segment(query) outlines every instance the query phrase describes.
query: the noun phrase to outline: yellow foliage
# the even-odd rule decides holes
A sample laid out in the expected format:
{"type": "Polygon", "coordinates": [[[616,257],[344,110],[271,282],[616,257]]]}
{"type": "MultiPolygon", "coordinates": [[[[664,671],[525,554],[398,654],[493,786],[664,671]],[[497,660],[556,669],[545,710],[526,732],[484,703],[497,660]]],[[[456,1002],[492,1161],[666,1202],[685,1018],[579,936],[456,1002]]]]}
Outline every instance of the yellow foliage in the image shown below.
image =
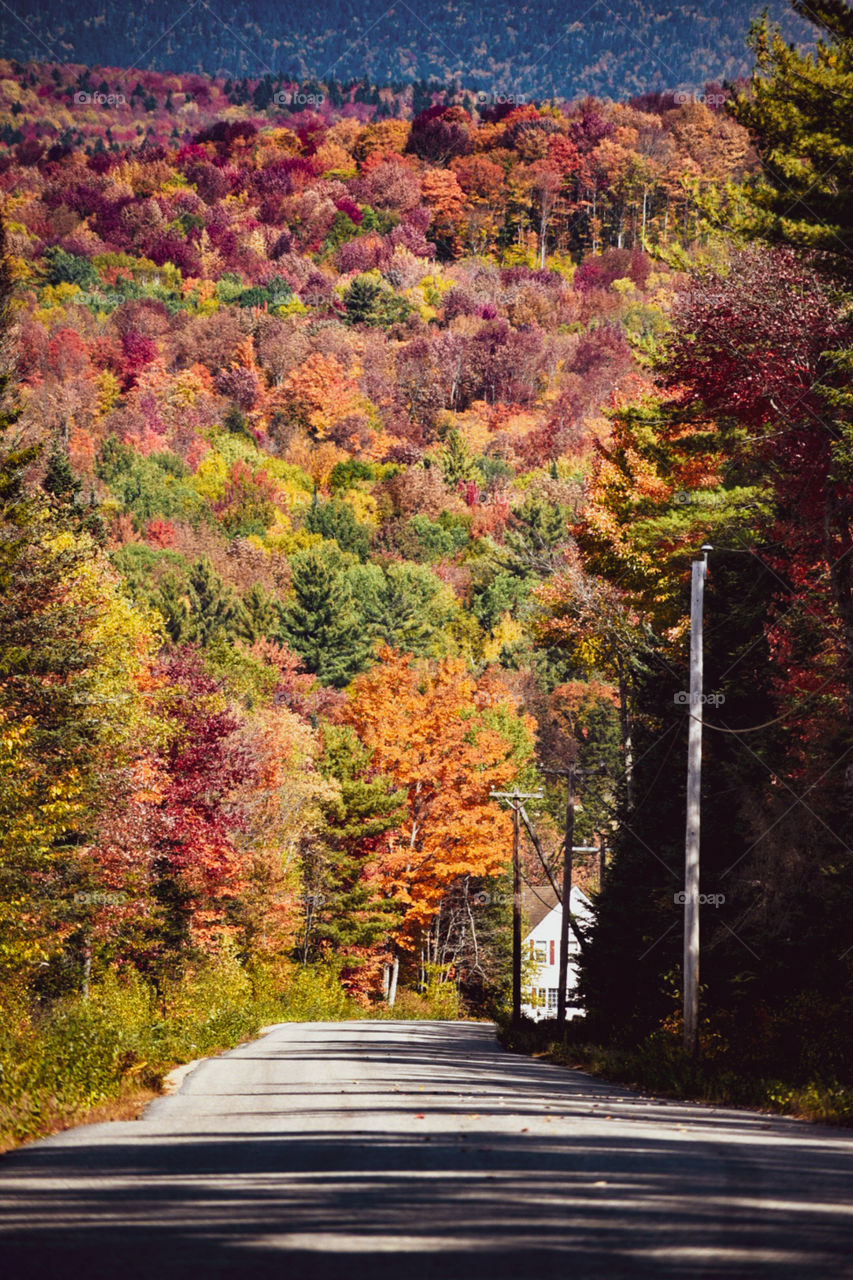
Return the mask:
{"type": "Polygon", "coordinates": [[[358,489],[349,489],[342,495],[342,500],[349,506],[357,520],[375,530],[379,527],[379,514],[377,501],[373,495],[358,489]]]}
{"type": "Polygon", "coordinates": [[[226,483],[229,471],[229,465],[220,453],[216,449],[211,449],[199,464],[189,482],[200,496],[210,502],[219,501],[224,495],[226,483]]]}
{"type": "Polygon", "coordinates": [[[108,369],[103,369],[97,378],[96,383],[98,389],[97,408],[97,415],[99,419],[112,411],[119,399],[121,390],[119,381],[114,373],[108,369]]]}
{"type": "Polygon", "coordinates": [[[524,628],[518,620],[512,618],[509,612],[505,612],[501,617],[483,647],[483,662],[488,663],[497,663],[504,652],[512,653],[521,647],[525,641],[525,635],[524,628]]]}
{"type": "Polygon", "coordinates": [[[317,150],[314,157],[315,163],[320,166],[323,177],[334,177],[343,180],[354,177],[357,171],[355,163],[350,153],[342,146],[333,140],[329,140],[327,134],[327,138],[317,150]]]}
{"type": "Polygon", "coordinates": [[[389,119],[366,125],[355,146],[355,153],[358,159],[362,160],[375,151],[389,151],[402,154],[407,144],[412,126],[406,121],[389,119]]]}

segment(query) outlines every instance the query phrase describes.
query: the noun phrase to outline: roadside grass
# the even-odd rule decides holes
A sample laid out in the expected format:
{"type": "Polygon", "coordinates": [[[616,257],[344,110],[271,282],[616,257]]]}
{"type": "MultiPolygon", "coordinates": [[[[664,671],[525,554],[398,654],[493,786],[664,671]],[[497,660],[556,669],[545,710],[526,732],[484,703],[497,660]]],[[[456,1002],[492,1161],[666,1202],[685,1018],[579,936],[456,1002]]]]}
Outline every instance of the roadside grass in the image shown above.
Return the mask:
{"type": "Polygon", "coordinates": [[[506,1022],[499,1025],[498,1039],[507,1049],[587,1072],[612,1082],[667,1097],[788,1115],[830,1125],[853,1127],[853,1088],[833,1080],[814,1080],[798,1084],[727,1069],[723,1055],[713,1051],[708,1055],[689,1056],[683,1051],[677,1034],[668,1030],[657,1032],[635,1048],[612,1047],[583,1042],[570,1026],[564,1039],[559,1038],[555,1023],[525,1021],[517,1028],[506,1022]]]}
{"type": "Polygon", "coordinates": [[[135,1118],[145,1105],[161,1093],[164,1076],[174,1066],[226,1050],[255,1037],[264,1025],[284,1021],[337,1020],[370,1016],[343,992],[333,973],[307,967],[283,975],[255,970],[250,976],[236,961],[223,960],[198,968],[157,992],[136,972],[109,973],[93,986],[88,1001],[78,996],[58,1001],[42,1012],[31,1013],[22,999],[6,998],[0,1011],[0,1151],[84,1122],[135,1118]]]}
{"type": "Polygon", "coordinates": [[[366,1018],[456,1020],[461,1013],[457,987],[431,974],[423,994],[400,987],[394,1009],[383,1003],[364,1005],[345,994],[333,964],[247,971],[235,958],[222,957],[186,972],[181,979],[154,989],[137,971],[109,972],[93,985],[88,1000],[78,996],[58,1000],[34,1012],[23,993],[4,991],[0,1007],[0,1152],[78,1124],[136,1118],[150,1101],[162,1093],[164,1076],[175,1066],[221,1052],[256,1037],[264,1026],[285,1021],[337,1021],[366,1018]]]}

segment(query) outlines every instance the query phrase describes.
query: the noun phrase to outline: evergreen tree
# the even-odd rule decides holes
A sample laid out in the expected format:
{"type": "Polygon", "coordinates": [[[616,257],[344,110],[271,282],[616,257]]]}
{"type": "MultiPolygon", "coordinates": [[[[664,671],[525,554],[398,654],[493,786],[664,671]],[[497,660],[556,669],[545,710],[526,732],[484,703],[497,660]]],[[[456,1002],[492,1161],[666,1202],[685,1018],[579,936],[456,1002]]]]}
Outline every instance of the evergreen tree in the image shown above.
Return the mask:
{"type": "Polygon", "coordinates": [[[191,634],[190,605],[184,581],[174,571],[164,575],[151,601],[163,616],[166,634],[175,645],[188,643],[191,634]]]}
{"type": "Polygon", "coordinates": [[[323,538],[336,541],[341,550],[350,552],[355,555],[363,562],[368,558],[370,547],[370,530],[359,523],[349,505],[340,499],[334,498],[327,502],[321,503],[317,501],[316,496],[305,518],[305,528],[314,533],[319,533],[323,538]]]}
{"type": "Polygon", "coordinates": [[[443,451],[440,460],[441,469],[445,482],[449,487],[454,488],[459,484],[470,480],[474,474],[474,463],[467,446],[459,432],[454,429],[448,433],[443,451]]]}
{"type": "Polygon", "coordinates": [[[442,628],[452,617],[455,610],[450,595],[431,571],[421,566],[403,563],[393,563],[384,568],[374,564],[359,566],[347,571],[345,575],[366,635],[376,644],[381,642],[394,649],[420,655],[428,654],[442,628]]]}
{"type": "Polygon", "coordinates": [[[247,614],[252,640],[263,638],[272,639],[278,633],[281,623],[281,607],[277,599],[269,593],[259,584],[255,582],[243,598],[243,606],[247,614]]]}
{"type": "Polygon", "coordinates": [[[45,475],[42,481],[42,489],[49,497],[55,513],[65,523],[77,532],[87,531],[99,544],[105,543],[106,533],[104,523],[97,511],[94,493],[90,493],[88,504],[82,497],[83,482],[75,475],[67,456],[58,441],[54,440],[48,457],[45,475]]]}
{"type": "Polygon", "coordinates": [[[192,565],[188,580],[188,591],[192,621],[192,639],[204,645],[220,633],[232,638],[250,638],[251,628],[246,610],[232,588],[223,583],[206,558],[201,558],[192,565]]]}
{"type": "Polygon", "coordinates": [[[187,578],[183,581],[174,571],[164,575],[152,602],[163,615],[167,632],[174,645],[195,642],[205,646],[217,638],[253,640],[256,636],[253,620],[234,590],[222,582],[207,558],[199,558],[191,567],[187,578]]]}
{"type": "Polygon", "coordinates": [[[566,511],[560,507],[549,503],[535,495],[529,495],[519,509],[515,511],[505,537],[506,552],[500,560],[507,569],[516,574],[546,577],[557,567],[560,557],[560,551],[569,541],[566,511]]]}
{"type": "Polygon", "coordinates": [[[344,303],[347,321],[351,324],[361,324],[376,325],[380,323],[380,297],[382,290],[378,282],[367,277],[357,277],[348,288],[344,297],[344,303]]]}
{"type": "Polygon", "coordinates": [[[404,815],[405,791],[395,791],[389,780],[372,770],[369,750],[361,744],[351,727],[327,725],[324,729],[324,750],[320,762],[322,773],[339,784],[339,795],[325,810],[323,826],[304,857],[303,874],[306,891],[306,927],[303,944],[303,959],[310,959],[322,944],[331,944],[339,954],[349,948],[369,948],[388,935],[400,922],[403,914],[396,899],[380,896],[368,873],[381,851],[381,837],[398,825],[404,815]]]}
{"type": "Polygon", "coordinates": [[[742,188],[750,206],[740,228],[766,239],[819,251],[848,277],[853,273],[853,114],[850,109],[853,74],[853,9],[843,0],[791,0],[795,12],[818,27],[820,38],[814,52],[805,52],[785,40],[777,27],[770,26],[766,15],[754,26],[750,39],[757,57],[749,94],[739,94],[728,107],[736,120],[750,130],[762,161],[762,175],[742,188]]]}
{"type": "Polygon", "coordinates": [[[367,648],[350,595],[342,578],[316,547],[294,557],[292,564],[293,599],[283,612],[282,639],[303,658],[307,670],[316,675],[323,683],[344,687],[363,666],[367,655],[367,648]]]}

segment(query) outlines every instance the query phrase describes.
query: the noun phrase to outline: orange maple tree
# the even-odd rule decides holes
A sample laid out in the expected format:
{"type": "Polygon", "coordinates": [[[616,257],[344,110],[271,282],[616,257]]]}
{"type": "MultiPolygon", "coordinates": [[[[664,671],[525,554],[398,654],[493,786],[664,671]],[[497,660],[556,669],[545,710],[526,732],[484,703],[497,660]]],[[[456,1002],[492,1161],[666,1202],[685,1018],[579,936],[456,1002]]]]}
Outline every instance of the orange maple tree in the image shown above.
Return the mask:
{"type": "Polygon", "coordinates": [[[411,657],[384,648],[377,666],[355,679],[346,717],[372,753],[373,766],[406,793],[406,818],[383,864],[387,892],[394,891],[407,910],[397,939],[404,948],[415,947],[435,915],[446,891],[462,876],[491,877],[505,870],[510,849],[510,817],[489,797],[490,789],[507,787],[520,769],[532,723],[518,713],[505,687],[489,673],[475,679],[459,659],[450,658],[428,667],[414,665],[411,657]]]}
{"type": "Polygon", "coordinates": [[[335,356],[314,352],[299,366],[288,374],[278,394],[284,406],[299,424],[309,431],[315,439],[324,440],[335,425],[362,406],[356,379],[343,368],[335,356]]]}

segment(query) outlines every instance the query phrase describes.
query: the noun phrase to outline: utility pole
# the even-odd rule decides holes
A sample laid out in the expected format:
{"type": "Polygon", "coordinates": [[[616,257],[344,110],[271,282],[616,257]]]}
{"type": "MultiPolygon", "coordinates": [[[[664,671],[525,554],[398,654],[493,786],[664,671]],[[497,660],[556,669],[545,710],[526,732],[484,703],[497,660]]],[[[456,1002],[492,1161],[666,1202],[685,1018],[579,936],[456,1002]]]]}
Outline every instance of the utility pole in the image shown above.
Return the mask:
{"type": "Polygon", "coordinates": [[[683,987],[683,1043],[686,1053],[695,1054],[697,1040],[699,977],[699,921],[701,778],[703,717],[703,602],[708,553],[713,548],[706,544],[701,548],[702,558],[692,562],[690,642],[690,669],[685,856],[683,987]]]}
{"type": "Polygon", "coordinates": [[[507,793],[492,791],[489,796],[494,799],[506,800],[513,811],[513,846],[512,851],[513,885],[512,971],[512,1023],[517,1026],[521,1018],[521,953],[522,931],[520,847],[520,810],[523,799],[541,799],[543,793],[521,793],[517,791],[507,793]]]}
{"type": "Polygon", "coordinates": [[[575,787],[577,771],[575,765],[564,769],[542,770],[548,775],[565,777],[567,781],[564,852],[561,899],[562,906],[559,945],[559,982],[557,1012],[557,1028],[564,1029],[566,1020],[566,1003],[569,961],[569,938],[572,882],[573,874],[575,787]]]}
{"type": "Polygon", "coordinates": [[[574,809],[575,800],[574,791],[575,774],[573,769],[566,770],[567,786],[564,857],[562,883],[562,904],[559,949],[559,980],[557,1018],[558,1029],[564,1029],[566,1018],[566,991],[568,979],[569,939],[569,929],[573,867],[574,809]]]}

